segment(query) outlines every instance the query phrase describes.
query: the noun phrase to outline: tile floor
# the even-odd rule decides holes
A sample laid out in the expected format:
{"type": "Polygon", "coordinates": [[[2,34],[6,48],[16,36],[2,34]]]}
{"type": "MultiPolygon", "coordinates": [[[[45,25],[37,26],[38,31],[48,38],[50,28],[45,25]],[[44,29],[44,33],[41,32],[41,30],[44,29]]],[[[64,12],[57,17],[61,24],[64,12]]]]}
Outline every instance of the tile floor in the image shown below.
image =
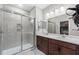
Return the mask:
{"type": "Polygon", "coordinates": [[[15,55],[46,55],[44,53],[37,49],[30,49],[28,50],[27,50],[17,54],[15,55]]]}

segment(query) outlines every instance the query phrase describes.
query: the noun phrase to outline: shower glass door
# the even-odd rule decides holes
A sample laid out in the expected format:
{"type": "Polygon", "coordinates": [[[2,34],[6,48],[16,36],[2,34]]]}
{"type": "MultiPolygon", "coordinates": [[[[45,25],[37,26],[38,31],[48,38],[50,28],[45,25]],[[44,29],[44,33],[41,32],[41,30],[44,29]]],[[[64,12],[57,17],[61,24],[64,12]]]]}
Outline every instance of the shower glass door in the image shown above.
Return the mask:
{"type": "Polygon", "coordinates": [[[14,14],[10,13],[4,12],[4,13],[3,17],[4,15],[3,20],[3,33],[4,31],[3,35],[2,46],[2,54],[13,54],[21,51],[21,16],[19,15],[14,14]]]}
{"type": "Polygon", "coordinates": [[[33,38],[34,34],[33,36],[34,30],[34,19],[33,19],[30,17],[26,17],[22,16],[22,50],[28,49],[32,47],[33,47],[33,38]]]}
{"type": "Polygon", "coordinates": [[[32,17],[27,17],[19,15],[13,14],[14,13],[3,12],[3,25],[2,23],[3,27],[3,30],[2,28],[3,32],[2,46],[2,54],[6,55],[10,54],[8,55],[15,54],[22,51],[30,48],[34,46],[33,45],[34,40],[33,42],[34,38],[34,19],[30,18],[32,17]]]}

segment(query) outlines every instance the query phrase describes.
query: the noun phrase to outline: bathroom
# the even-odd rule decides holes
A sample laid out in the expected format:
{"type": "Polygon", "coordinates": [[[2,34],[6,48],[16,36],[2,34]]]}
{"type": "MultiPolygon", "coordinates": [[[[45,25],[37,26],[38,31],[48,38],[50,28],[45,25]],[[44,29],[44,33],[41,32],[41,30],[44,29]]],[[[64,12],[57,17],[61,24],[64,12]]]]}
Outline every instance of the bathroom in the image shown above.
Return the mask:
{"type": "Polygon", "coordinates": [[[78,48],[75,47],[79,47],[79,27],[76,25],[79,25],[75,23],[72,15],[76,12],[71,10],[68,10],[68,8],[76,8],[76,4],[0,4],[0,55],[74,55],[72,54],[78,55],[79,53],[77,53],[76,52],[77,49],[77,52],[79,52],[78,48]],[[55,47],[56,46],[58,47],[55,47]],[[67,49],[68,48],[70,49],[67,49]]]}

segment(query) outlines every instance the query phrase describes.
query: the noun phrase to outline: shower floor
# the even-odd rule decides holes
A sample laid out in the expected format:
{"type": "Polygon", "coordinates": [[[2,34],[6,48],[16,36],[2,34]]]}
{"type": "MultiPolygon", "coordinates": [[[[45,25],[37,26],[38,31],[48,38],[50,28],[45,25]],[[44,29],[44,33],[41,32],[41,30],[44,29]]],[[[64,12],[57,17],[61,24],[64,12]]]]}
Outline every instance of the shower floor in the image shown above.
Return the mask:
{"type": "MultiPolygon", "coordinates": [[[[16,47],[5,50],[2,51],[2,55],[10,55],[20,52],[21,50],[21,46],[17,46],[19,47],[16,47]]],[[[29,44],[25,44],[27,45],[23,45],[23,49],[22,50],[23,50],[33,47],[33,45],[29,44]]]]}

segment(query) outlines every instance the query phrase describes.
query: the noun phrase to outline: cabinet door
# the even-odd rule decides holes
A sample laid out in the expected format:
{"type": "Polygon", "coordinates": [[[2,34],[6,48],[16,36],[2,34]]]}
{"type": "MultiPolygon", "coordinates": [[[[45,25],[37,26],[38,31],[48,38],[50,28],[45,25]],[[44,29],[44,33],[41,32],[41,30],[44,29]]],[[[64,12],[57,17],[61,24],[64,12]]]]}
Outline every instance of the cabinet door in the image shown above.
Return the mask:
{"type": "Polygon", "coordinates": [[[38,36],[37,37],[37,48],[46,54],[48,54],[48,39],[44,37],[38,36]]]}
{"type": "Polygon", "coordinates": [[[41,44],[42,48],[42,51],[46,54],[48,54],[48,39],[43,37],[42,38],[42,46],[41,44]]]}
{"type": "Polygon", "coordinates": [[[75,55],[75,50],[69,49],[71,48],[61,47],[60,52],[61,55],[75,55]]]}
{"type": "Polygon", "coordinates": [[[37,36],[37,48],[40,50],[42,50],[41,45],[42,47],[42,38],[39,36],[37,36]]]}
{"type": "Polygon", "coordinates": [[[53,44],[53,40],[49,40],[49,55],[59,55],[59,47],[56,43],[55,45],[55,41],[53,44]]]}

